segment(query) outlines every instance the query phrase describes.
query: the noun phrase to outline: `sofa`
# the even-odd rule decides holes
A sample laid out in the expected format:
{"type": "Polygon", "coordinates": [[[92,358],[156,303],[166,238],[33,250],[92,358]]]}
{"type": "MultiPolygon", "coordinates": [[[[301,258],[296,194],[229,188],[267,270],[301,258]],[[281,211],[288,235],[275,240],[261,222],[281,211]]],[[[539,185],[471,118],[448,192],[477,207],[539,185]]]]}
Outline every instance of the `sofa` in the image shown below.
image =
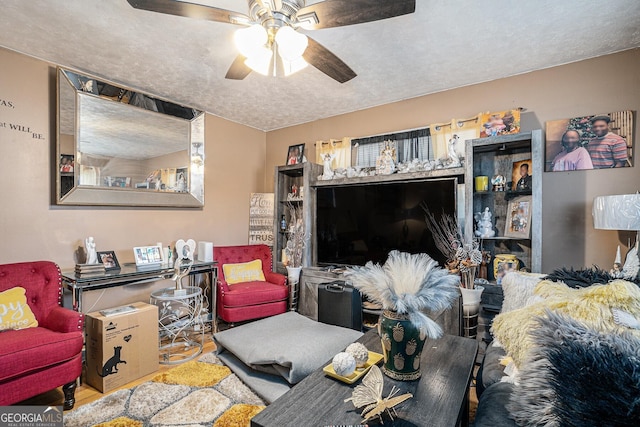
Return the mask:
{"type": "Polygon", "coordinates": [[[270,247],[266,245],[243,245],[241,246],[226,246],[214,248],[214,260],[218,262],[219,267],[218,282],[216,287],[217,297],[217,315],[226,322],[231,323],[257,319],[284,313],[288,308],[288,289],[286,276],[272,272],[272,256],[270,247]],[[236,280],[226,277],[232,272],[236,280]]]}
{"type": "Polygon", "coordinates": [[[544,276],[510,272],[503,280],[504,300],[501,313],[495,318],[491,331],[494,339],[487,349],[476,379],[476,390],[479,400],[474,426],[479,427],[551,426],[640,426],[640,331],[620,325],[615,316],[616,310],[622,310],[640,320],[640,289],[637,284],[621,280],[602,283],[585,283],[569,286],[563,281],[555,282],[544,276]]]}
{"type": "Polygon", "coordinates": [[[74,393],[82,368],[83,326],[83,314],[61,307],[62,294],[61,273],[56,263],[45,261],[19,263],[0,265],[0,323],[2,323],[0,335],[0,405],[10,405],[61,386],[64,394],[64,410],[72,409],[75,402],[74,393]]]}

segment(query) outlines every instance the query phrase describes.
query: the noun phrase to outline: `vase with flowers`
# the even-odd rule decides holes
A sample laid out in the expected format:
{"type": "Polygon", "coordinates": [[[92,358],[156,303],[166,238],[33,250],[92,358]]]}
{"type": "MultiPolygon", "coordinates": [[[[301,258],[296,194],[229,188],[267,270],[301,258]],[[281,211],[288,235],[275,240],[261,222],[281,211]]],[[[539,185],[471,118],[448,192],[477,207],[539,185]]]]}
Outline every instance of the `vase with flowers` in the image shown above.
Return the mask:
{"type": "Polygon", "coordinates": [[[484,288],[475,284],[475,279],[480,265],[483,261],[483,254],[478,239],[474,236],[466,236],[462,233],[461,228],[454,217],[443,213],[439,222],[427,208],[423,205],[426,215],[426,223],[432,234],[436,247],[447,258],[447,267],[451,272],[460,275],[460,290],[463,301],[463,316],[465,336],[470,337],[475,337],[477,333],[477,324],[481,294],[484,288]]]}
{"type": "Polygon", "coordinates": [[[393,379],[406,381],[418,379],[420,375],[420,362],[421,354],[426,338],[439,338],[443,332],[440,326],[425,314],[424,310],[437,311],[450,308],[453,302],[458,296],[458,277],[439,267],[437,262],[425,254],[410,254],[392,250],[383,266],[369,262],[365,266],[348,268],[345,273],[346,279],[356,288],[366,295],[369,300],[382,306],[383,312],[380,322],[380,330],[384,359],[383,372],[393,379]]]}
{"type": "Polygon", "coordinates": [[[303,211],[301,206],[290,203],[288,204],[289,216],[289,227],[286,232],[287,240],[285,247],[285,265],[287,269],[287,277],[289,288],[289,308],[292,312],[297,310],[299,289],[299,282],[302,266],[304,249],[309,236],[306,234],[305,229],[303,215],[303,211]]]}

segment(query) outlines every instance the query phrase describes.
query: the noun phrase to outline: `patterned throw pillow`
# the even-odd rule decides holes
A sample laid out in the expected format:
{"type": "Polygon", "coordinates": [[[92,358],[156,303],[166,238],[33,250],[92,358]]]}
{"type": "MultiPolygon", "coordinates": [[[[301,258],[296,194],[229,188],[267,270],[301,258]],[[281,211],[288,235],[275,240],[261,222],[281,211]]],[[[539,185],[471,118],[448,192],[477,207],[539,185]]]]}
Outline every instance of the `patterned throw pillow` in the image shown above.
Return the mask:
{"type": "Polygon", "coordinates": [[[24,329],[39,326],[32,311],[26,301],[26,290],[22,287],[15,287],[0,293],[0,331],[24,329]]]}
{"type": "Polygon", "coordinates": [[[231,285],[239,283],[258,281],[266,281],[265,277],[262,270],[262,262],[259,258],[252,261],[244,263],[228,264],[224,264],[223,267],[224,276],[227,284],[231,285]]]}
{"type": "Polygon", "coordinates": [[[544,317],[536,318],[534,329],[529,332],[535,343],[520,372],[520,385],[513,388],[507,408],[519,426],[572,427],[589,427],[594,426],[611,427],[640,426],[640,340],[627,332],[615,333],[597,331],[569,317],[546,311],[544,317]]]}

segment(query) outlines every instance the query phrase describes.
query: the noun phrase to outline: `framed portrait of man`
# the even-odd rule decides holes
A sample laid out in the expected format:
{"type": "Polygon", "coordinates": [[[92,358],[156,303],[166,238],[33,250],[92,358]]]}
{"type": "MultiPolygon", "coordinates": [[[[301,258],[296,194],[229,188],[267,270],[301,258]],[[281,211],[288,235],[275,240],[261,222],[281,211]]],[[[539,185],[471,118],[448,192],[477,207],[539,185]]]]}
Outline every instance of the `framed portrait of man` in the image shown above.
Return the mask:
{"type": "Polygon", "coordinates": [[[633,139],[634,131],[634,119],[632,110],[621,111],[550,121],[546,123],[546,137],[545,172],[564,172],[568,171],[632,167],[634,143],[633,139]]]}
{"type": "Polygon", "coordinates": [[[512,191],[529,192],[529,195],[532,188],[532,160],[530,159],[525,160],[517,161],[513,163],[512,175],[512,191]]]}

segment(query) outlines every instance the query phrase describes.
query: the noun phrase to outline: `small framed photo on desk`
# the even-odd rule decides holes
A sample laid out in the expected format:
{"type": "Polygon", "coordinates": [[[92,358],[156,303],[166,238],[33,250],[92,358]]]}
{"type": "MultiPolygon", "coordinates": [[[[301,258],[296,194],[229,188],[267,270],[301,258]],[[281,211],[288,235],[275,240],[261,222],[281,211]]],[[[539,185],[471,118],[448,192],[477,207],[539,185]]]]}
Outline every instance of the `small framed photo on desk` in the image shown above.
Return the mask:
{"type": "Polygon", "coordinates": [[[100,263],[102,263],[107,271],[112,270],[119,270],[120,266],[114,251],[97,251],[97,257],[100,263]]]}
{"type": "Polygon", "coordinates": [[[138,267],[152,266],[156,266],[162,264],[163,260],[162,253],[162,248],[156,245],[154,246],[134,247],[134,255],[137,268],[138,267]]]}

